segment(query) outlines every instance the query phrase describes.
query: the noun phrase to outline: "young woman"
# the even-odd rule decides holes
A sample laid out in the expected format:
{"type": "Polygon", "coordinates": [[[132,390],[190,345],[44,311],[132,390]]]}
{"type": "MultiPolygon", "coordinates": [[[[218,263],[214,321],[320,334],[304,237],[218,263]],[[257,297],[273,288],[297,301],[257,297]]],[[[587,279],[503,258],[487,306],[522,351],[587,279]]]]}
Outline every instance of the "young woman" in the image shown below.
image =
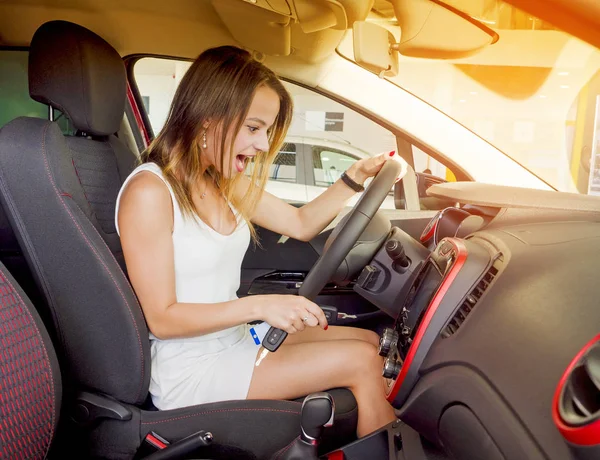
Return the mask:
{"type": "MultiPolygon", "coordinates": [[[[292,117],[292,100],[275,74],[239,48],[226,46],[207,50],[199,56],[184,77],[176,93],[165,127],[142,157],[142,162],[125,181],[117,201],[116,220],[130,277],[151,332],[152,365],[150,390],[156,408],[167,409],[223,400],[244,399],[290,399],[336,387],[348,387],[355,395],[359,409],[358,436],[363,436],[395,419],[391,406],[386,402],[381,374],[382,362],[377,353],[378,337],[373,331],[344,327],[329,328],[321,308],[303,297],[288,295],[266,295],[237,298],[242,261],[256,225],[306,242],[324,230],[356,192],[340,179],[311,202],[298,209],[263,191],[272,162],[282,144],[292,117]],[[291,334],[277,352],[256,363],[260,348],[250,336],[248,322],[262,320],[291,334]],[[250,162],[253,171],[250,179],[243,173],[250,162]]],[[[346,173],[350,179],[360,184],[376,174],[393,153],[355,162],[346,173]]]]}

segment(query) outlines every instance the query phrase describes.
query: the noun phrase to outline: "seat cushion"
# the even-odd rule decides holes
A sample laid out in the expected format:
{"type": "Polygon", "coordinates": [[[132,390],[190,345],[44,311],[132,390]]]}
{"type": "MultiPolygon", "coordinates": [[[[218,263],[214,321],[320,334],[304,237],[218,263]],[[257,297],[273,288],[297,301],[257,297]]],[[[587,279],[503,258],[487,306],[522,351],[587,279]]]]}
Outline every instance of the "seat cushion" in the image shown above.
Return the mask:
{"type": "MultiPolygon", "coordinates": [[[[294,440],[300,433],[302,398],[296,401],[256,400],[225,401],[165,411],[149,410],[141,410],[132,406],[127,406],[132,412],[132,419],[128,421],[104,420],[92,432],[81,432],[90,438],[86,440],[89,451],[85,454],[91,457],[100,456],[107,458],[131,458],[147,434],[153,432],[170,442],[174,442],[201,430],[212,432],[215,442],[208,448],[200,453],[202,458],[225,459],[267,459],[294,440]]],[[[353,441],[355,437],[358,412],[355,399],[350,391],[345,389],[329,390],[334,399],[336,411],[334,426],[326,429],[322,441],[320,452],[324,453],[353,441]]]]}

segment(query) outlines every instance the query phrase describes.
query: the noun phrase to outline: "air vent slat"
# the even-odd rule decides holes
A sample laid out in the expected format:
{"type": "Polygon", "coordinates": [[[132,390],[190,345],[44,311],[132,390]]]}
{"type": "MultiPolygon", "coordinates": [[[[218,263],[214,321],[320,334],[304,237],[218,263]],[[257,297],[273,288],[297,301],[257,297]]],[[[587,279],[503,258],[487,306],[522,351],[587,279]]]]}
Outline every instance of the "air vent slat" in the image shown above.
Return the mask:
{"type": "Polygon", "coordinates": [[[576,367],[572,374],[570,383],[571,387],[571,396],[574,407],[585,417],[586,417],[600,410],[600,393],[588,373],[586,367],[584,365],[576,367]]]}
{"type": "Polygon", "coordinates": [[[566,378],[563,390],[561,392],[558,408],[560,416],[566,423],[567,425],[581,427],[588,425],[598,420],[600,416],[600,398],[599,377],[600,343],[596,342],[587,351],[572,368],[566,378]]]}
{"type": "Polygon", "coordinates": [[[495,263],[490,267],[470,293],[467,294],[464,301],[454,315],[445,328],[442,330],[441,335],[443,338],[447,338],[454,334],[460,327],[474,308],[475,304],[480,300],[484,292],[489,288],[499,272],[497,265],[499,265],[501,259],[497,259],[495,263]]]}

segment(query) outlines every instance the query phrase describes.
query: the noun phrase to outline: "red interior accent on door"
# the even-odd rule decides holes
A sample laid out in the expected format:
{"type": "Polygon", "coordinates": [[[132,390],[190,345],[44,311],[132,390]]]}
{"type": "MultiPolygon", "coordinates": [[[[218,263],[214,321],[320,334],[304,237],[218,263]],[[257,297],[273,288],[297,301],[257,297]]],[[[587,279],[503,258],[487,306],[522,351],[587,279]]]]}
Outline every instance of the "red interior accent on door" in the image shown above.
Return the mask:
{"type": "Polygon", "coordinates": [[[144,141],[144,147],[148,147],[150,142],[150,138],[141,116],[141,114],[130,86],[129,81],[127,84],[127,96],[129,104],[132,108],[133,112],[139,131],[142,133],[144,141]]]}

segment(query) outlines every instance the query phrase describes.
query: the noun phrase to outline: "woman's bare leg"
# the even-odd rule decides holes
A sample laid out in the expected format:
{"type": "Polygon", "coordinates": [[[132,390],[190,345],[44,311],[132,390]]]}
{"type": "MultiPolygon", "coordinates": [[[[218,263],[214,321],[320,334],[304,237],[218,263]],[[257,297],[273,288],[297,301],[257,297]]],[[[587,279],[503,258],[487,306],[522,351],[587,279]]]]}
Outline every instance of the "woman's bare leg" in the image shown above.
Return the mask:
{"type": "Polygon", "coordinates": [[[283,345],[288,345],[300,343],[328,341],[333,340],[347,340],[347,339],[364,341],[378,348],[379,344],[379,338],[378,334],[370,330],[346,326],[329,326],[327,330],[317,327],[306,327],[303,331],[289,335],[283,345]]]}
{"type": "Polygon", "coordinates": [[[357,401],[359,413],[357,435],[361,437],[374,431],[396,419],[393,409],[387,402],[381,377],[382,359],[373,345],[361,340],[346,339],[323,342],[314,342],[287,344],[274,353],[270,353],[259,365],[255,367],[247,399],[294,399],[311,393],[338,387],[350,388],[357,401]]]}

